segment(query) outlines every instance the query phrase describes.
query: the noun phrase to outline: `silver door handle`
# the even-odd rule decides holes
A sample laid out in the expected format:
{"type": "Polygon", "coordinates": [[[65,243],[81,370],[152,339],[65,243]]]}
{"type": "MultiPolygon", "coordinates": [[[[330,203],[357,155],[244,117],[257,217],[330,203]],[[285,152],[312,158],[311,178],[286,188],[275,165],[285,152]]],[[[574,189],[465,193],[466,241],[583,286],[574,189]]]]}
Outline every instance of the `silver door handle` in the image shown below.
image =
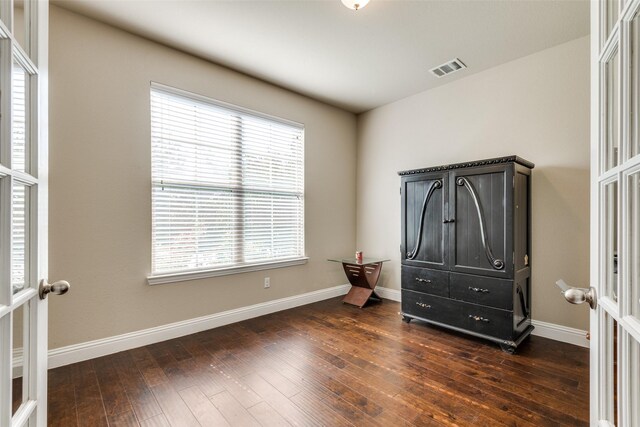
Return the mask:
{"type": "Polygon", "coordinates": [[[45,299],[50,292],[56,295],[62,295],[68,292],[70,288],[70,284],[66,281],[62,280],[49,284],[46,279],[41,279],[39,286],[39,296],[41,300],[45,299]]]}
{"type": "Polygon", "coordinates": [[[563,295],[568,302],[574,304],[580,304],[586,302],[588,303],[591,309],[595,309],[597,306],[597,298],[596,291],[594,287],[584,288],[577,288],[569,286],[561,279],[556,282],[556,285],[560,288],[563,295]]]}

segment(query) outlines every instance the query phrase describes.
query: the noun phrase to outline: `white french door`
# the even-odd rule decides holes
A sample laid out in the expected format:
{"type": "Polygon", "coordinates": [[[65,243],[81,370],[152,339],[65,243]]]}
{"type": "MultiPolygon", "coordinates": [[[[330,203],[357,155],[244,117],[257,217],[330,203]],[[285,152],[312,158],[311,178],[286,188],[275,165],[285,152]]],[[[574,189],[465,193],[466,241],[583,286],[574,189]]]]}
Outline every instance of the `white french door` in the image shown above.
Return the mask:
{"type": "Polygon", "coordinates": [[[591,381],[591,425],[640,426],[640,137],[640,0],[605,0],[591,2],[592,105],[591,126],[591,280],[598,296],[597,307],[591,312],[590,325],[592,334],[590,367],[591,381]]]}
{"type": "Polygon", "coordinates": [[[46,189],[47,167],[47,61],[48,39],[48,2],[33,0],[0,0],[0,426],[46,426],[47,364],[47,301],[39,298],[39,279],[47,276],[47,194],[46,189]]]}

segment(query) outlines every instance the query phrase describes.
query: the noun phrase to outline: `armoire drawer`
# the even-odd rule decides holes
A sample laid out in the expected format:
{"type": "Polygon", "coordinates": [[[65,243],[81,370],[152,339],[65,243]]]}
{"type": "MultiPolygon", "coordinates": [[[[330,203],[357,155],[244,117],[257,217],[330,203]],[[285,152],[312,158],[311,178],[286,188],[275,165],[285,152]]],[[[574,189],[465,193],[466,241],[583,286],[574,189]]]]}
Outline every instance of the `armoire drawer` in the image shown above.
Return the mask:
{"type": "Polygon", "coordinates": [[[463,311],[458,323],[458,326],[466,330],[507,340],[513,340],[513,312],[463,302],[451,301],[461,305],[463,311]]]}
{"type": "Polygon", "coordinates": [[[417,317],[481,334],[508,340],[513,339],[513,312],[439,297],[406,290],[402,290],[402,313],[417,317]]]}
{"type": "Polygon", "coordinates": [[[440,296],[449,297],[449,272],[408,266],[403,265],[401,268],[401,288],[440,296]]]}
{"type": "Polygon", "coordinates": [[[466,274],[450,273],[450,298],[465,301],[475,304],[479,304],[506,310],[513,310],[513,281],[501,279],[466,274]]]}
{"type": "Polygon", "coordinates": [[[452,312],[449,304],[450,300],[432,295],[402,289],[401,294],[401,307],[403,313],[429,320],[445,323],[450,323],[457,314],[452,312]]]}

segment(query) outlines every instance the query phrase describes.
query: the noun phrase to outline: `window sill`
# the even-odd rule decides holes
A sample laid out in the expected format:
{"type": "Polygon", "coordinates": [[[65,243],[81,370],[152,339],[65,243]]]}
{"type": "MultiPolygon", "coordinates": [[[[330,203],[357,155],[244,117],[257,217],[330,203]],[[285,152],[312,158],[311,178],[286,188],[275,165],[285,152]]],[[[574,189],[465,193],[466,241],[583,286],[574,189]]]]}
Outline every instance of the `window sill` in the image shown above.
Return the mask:
{"type": "Polygon", "coordinates": [[[309,258],[307,257],[294,258],[283,260],[229,267],[205,270],[190,271],[151,275],[147,279],[149,285],[155,285],[200,279],[228,275],[264,270],[287,267],[306,264],[309,258]]]}

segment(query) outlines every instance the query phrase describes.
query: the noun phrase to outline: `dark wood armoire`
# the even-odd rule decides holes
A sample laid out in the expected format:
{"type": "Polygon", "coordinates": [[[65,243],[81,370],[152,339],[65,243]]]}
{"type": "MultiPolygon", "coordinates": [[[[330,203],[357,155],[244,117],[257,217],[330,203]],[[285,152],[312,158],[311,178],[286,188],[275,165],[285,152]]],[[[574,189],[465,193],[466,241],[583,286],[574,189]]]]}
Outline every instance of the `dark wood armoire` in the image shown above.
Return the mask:
{"type": "Polygon", "coordinates": [[[417,319],[498,342],[503,350],[511,353],[533,330],[531,323],[531,209],[530,196],[532,163],[516,156],[511,156],[400,172],[402,205],[401,272],[402,314],[405,321],[417,319]]]}

